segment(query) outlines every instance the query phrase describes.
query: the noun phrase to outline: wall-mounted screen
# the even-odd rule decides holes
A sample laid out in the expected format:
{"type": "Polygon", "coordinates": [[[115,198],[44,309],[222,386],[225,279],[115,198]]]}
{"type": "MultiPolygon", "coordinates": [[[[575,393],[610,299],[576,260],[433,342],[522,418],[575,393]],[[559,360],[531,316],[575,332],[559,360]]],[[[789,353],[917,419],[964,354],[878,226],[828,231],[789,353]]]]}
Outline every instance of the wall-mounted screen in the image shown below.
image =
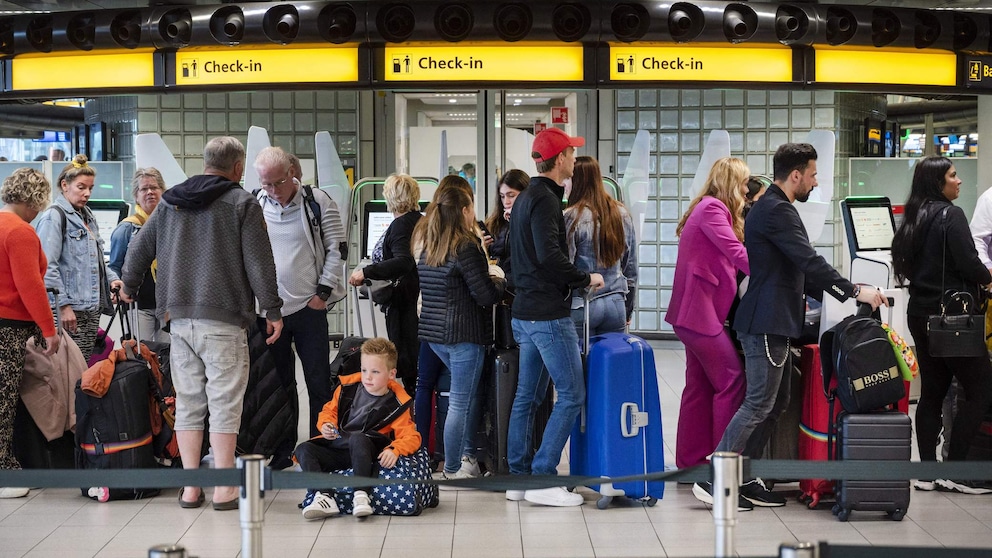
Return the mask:
{"type": "Polygon", "coordinates": [[[113,232],[122,219],[127,217],[130,205],[122,200],[91,200],[87,201],[87,206],[91,211],[96,219],[101,239],[103,242],[103,249],[105,258],[109,258],[110,252],[110,239],[113,232]]]}
{"type": "Polygon", "coordinates": [[[102,161],[106,160],[107,140],[107,135],[106,124],[102,122],[87,125],[88,135],[88,149],[87,156],[90,161],[102,161]]]}

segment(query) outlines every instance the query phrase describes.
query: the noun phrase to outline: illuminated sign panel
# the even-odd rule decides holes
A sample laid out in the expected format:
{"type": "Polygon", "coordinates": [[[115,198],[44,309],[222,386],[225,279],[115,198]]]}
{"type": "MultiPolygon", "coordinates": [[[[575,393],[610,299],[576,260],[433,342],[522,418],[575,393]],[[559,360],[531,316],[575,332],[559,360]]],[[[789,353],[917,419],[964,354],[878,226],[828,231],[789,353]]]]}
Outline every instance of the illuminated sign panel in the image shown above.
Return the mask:
{"type": "Polygon", "coordinates": [[[510,81],[541,82],[582,81],[584,77],[583,60],[583,48],[579,46],[468,46],[460,44],[456,46],[420,46],[386,47],[384,51],[384,81],[478,82],[483,81],[510,81]]]}
{"type": "Polygon", "coordinates": [[[966,76],[964,83],[966,87],[971,88],[992,89],[992,57],[986,56],[968,56],[966,59],[966,76]]]}
{"type": "Polygon", "coordinates": [[[793,82],[793,51],[786,47],[764,47],[734,46],[730,47],[669,45],[665,46],[648,46],[610,45],[610,81],[728,81],[751,82],[793,82]]]}
{"type": "Polygon", "coordinates": [[[358,48],[292,48],[260,49],[228,48],[224,49],[184,49],[176,53],[175,83],[180,86],[201,85],[280,83],[305,83],[358,82],[358,48]]]}
{"type": "Polygon", "coordinates": [[[939,51],[923,51],[861,50],[819,48],[815,49],[815,82],[831,83],[881,84],[935,86],[955,86],[957,82],[957,58],[954,53],[939,51]]]}
{"type": "Polygon", "coordinates": [[[11,82],[12,90],[78,89],[131,88],[151,87],[155,86],[154,67],[154,52],[149,50],[144,52],[110,53],[105,54],[91,53],[64,55],[27,55],[15,57],[12,61],[11,74],[11,82]]]}

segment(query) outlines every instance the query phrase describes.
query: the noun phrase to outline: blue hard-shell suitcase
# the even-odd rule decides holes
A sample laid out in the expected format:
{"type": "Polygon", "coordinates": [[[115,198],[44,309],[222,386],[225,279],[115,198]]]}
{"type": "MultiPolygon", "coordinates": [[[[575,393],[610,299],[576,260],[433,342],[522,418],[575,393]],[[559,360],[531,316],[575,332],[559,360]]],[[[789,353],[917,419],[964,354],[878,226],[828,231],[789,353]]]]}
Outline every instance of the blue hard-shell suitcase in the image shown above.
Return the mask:
{"type": "MultiPolygon", "coordinates": [[[[570,471],[572,475],[616,478],[664,471],[664,453],[659,392],[653,350],[642,338],[624,333],[608,333],[590,338],[586,361],[586,404],[571,434],[570,471]]],[[[663,497],[664,481],[633,481],[590,485],[602,495],[596,506],[604,510],[615,496],[644,500],[650,507],[663,497]]]]}

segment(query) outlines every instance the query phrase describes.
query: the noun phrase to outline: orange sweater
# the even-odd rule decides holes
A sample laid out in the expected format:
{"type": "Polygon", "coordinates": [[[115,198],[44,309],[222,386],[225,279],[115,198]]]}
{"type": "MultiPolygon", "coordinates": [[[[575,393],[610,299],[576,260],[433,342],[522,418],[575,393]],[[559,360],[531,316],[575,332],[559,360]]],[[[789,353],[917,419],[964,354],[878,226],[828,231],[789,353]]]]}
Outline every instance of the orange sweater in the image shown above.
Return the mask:
{"type": "Polygon", "coordinates": [[[38,324],[44,336],[49,337],[55,335],[55,325],[43,279],[48,264],[39,239],[33,228],[16,214],[0,210],[0,318],[25,321],[32,321],[38,324]]]}

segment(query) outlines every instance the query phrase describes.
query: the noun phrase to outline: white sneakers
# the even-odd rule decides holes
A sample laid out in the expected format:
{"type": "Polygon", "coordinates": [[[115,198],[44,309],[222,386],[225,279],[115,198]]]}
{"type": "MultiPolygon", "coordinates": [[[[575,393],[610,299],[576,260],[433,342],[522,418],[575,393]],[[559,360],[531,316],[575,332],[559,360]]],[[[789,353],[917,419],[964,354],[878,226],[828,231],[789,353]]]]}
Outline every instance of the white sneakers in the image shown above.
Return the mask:
{"type": "Polygon", "coordinates": [[[506,500],[511,501],[524,501],[525,497],[526,490],[507,490],[505,494],[506,500]]]}
{"type": "MultiPolygon", "coordinates": [[[[433,474],[432,479],[440,481],[477,478],[481,476],[481,472],[476,457],[463,456],[461,460],[461,465],[458,471],[449,474],[443,471],[433,474]]],[[[441,484],[438,488],[443,491],[468,490],[468,487],[445,485],[441,484]]]]}
{"type": "Polygon", "coordinates": [[[26,497],[30,492],[30,488],[20,487],[0,487],[0,499],[6,499],[26,497]]]}
{"type": "Polygon", "coordinates": [[[463,472],[472,478],[477,478],[481,476],[481,473],[477,458],[468,456],[463,456],[461,459],[461,464],[459,472],[463,472]]]}
{"type": "Polygon", "coordinates": [[[525,491],[524,495],[524,499],[529,502],[541,505],[557,507],[569,507],[583,505],[584,499],[582,495],[568,491],[565,487],[553,487],[542,489],[533,489],[525,491]]]}
{"type": "Polygon", "coordinates": [[[317,491],[309,498],[310,502],[303,508],[302,514],[304,518],[311,520],[322,519],[336,515],[340,513],[339,509],[334,499],[321,492],[317,491]]]}
{"type": "Polygon", "coordinates": [[[358,518],[362,518],[371,515],[373,512],[368,494],[364,491],[356,490],[353,497],[353,509],[352,514],[358,518]]]}

